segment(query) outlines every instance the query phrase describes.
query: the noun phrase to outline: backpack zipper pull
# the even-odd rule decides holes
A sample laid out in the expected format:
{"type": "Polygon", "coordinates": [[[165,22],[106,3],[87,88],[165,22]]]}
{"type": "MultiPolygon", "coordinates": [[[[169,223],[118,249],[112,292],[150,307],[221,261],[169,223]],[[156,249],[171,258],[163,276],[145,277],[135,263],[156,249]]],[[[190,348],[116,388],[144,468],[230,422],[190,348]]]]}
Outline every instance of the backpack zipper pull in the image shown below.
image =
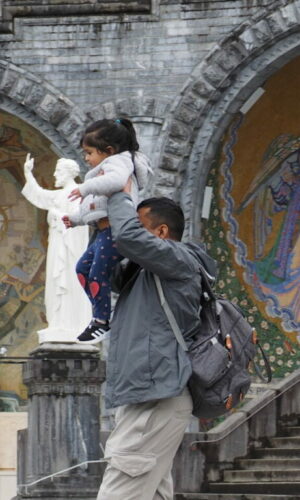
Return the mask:
{"type": "Polygon", "coordinates": [[[230,350],[232,349],[232,344],[231,337],[228,333],[225,338],[225,344],[226,348],[230,350]]]}
{"type": "Polygon", "coordinates": [[[233,403],[233,398],[232,394],[229,394],[229,395],[226,401],[225,406],[225,407],[227,411],[231,410],[233,403]]]}

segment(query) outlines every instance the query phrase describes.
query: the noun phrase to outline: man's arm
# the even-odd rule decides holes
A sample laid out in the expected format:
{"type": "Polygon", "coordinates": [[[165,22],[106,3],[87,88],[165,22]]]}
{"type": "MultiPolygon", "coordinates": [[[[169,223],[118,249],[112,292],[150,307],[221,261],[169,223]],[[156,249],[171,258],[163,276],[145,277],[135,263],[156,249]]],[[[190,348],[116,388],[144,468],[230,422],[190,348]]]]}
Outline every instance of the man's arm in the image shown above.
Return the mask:
{"type": "Polygon", "coordinates": [[[135,262],[144,268],[153,272],[166,279],[188,279],[197,268],[197,263],[182,243],[167,239],[162,239],[153,235],[142,226],[137,216],[135,208],[129,195],[123,192],[119,192],[111,196],[108,202],[108,214],[112,230],[113,237],[116,242],[119,252],[124,256],[135,262]]]}
{"type": "Polygon", "coordinates": [[[115,292],[119,294],[127,283],[135,276],[137,276],[140,269],[139,265],[131,261],[127,261],[127,258],[122,261],[117,263],[113,271],[111,279],[112,289],[115,292]]]}

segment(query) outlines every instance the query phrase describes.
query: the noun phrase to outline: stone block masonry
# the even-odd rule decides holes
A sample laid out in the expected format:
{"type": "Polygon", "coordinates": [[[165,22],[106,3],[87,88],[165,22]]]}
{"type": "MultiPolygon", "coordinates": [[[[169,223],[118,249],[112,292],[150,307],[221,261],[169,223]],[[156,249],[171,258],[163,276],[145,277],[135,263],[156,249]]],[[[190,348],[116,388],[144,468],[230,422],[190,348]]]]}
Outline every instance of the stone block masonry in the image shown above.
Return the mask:
{"type": "Polygon", "coordinates": [[[92,108],[95,104],[123,97],[133,97],[139,95],[165,98],[172,102],[193,69],[221,37],[246,20],[261,8],[275,2],[239,0],[235,2],[165,1],[152,1],[152,8],[149,1],[127,2],[84,2],[91,7],[80,17],[76,16],[76,9],[81,8],[81,2],[64,3],[64,11],[60,13],[57,2],[48,1],[46,6],[40,2],[13,2],[7,0],[3,2],[2,23],[10,17],[14,19],[11,35],[1,35],[5,40],[5,45],[0,46],[0,57],[37,76],[57,87],[62,93],[83,109],[92,108]],[[97,13],[92,4],[99,7],[97,13]]]}

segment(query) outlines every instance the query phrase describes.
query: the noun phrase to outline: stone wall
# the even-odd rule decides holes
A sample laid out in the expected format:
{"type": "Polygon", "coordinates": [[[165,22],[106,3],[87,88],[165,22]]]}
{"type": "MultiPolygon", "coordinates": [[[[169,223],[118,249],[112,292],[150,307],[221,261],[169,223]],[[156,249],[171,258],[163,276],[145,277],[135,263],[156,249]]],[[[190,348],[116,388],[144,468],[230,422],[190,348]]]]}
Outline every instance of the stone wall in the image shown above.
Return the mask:
{"type": "MultiPolygon", "coordinates": [[[[9,102],[4,99],[1,107],[35,125],[47,135],[64,155],[76,156],[79,136],[86,123],[97,117],[128,113],[141,128],[141,144],[147,153],[155,150],[154,165],[159,164],[169,123],[163,124],[169,116],[174,118],[182,94],[195,70],[199,75],[199,67],[208,55],[216,50],[223,40],[239,28],[267,15],[268,11],[289,3],[289,0],[252,0],[224,1],[151,0],[132,1],[64,2],[62,6],[52,0],[46,3],[37,1],[30,2],[3,0],[0,15],[0,73],[5,70],[5,76],[0,85],[0,97],[9,95],[9,102]],[[24,106],[33,116],[23,115],[24,106]]],[[[190,135],[181,129],[186,127],[186,121],[174,124],[168,150],[171,154],[163,160],[165,172],[161,172],[157,183],[160,187],[160,192],[171,194],[181,181],[178,171],[178,158],[172,159],[173,145],[190,135]]],[[[181,157],[190,152],[180,145],[174,148],[181,157]]],[[[188,120],[195,122],[193,111],[188,109],[188,120]]],[[[198,114],[199,96],[196,95],[194,108],[198,114]]]]}
{"type": "Polygon", "coordinates": [[[97,103],[122,97],[153,96],[165,97],[172,101],[191,72],[217,41],[238,25],[254,15],[261,8],[274,3],[266,0],[254,1],[243,0],[235,1],[163,1],[152,3],[152,14],[134,14],[130,12],[130,4],[142,4],[145,11],[149,2],[101,2],[96,14],[90,1],[90,10],[86,9],[83,17],[76,17],[76,2],[67,2],[62,13],[56,4],[56,12],[50,0],[47,7],[38,2],[26,2],[4,1],[2,9],[2,22],[11,17],[11,34],[1,34],[0,59],[4,59],[42,78],[56,87],[83,109],[91,108],[97,103]],[[115,5],[111,15],[107,15],[106,4],[115,5]],[[124,4],[127,4],[127,13],[124,15],[124,4]],[[36,11],[39,15],[33,16],[36,11]]]}
{"type": "Polygon", "coordinates": [[[16,477],[17,455],[17,431],[27,426],[28,417],[27,412],[0,412],[0,424],[1,428],[0,439],[0,496],[1,500],[10,500],[16,492],[16,485],[17,481],[16,477]]]}

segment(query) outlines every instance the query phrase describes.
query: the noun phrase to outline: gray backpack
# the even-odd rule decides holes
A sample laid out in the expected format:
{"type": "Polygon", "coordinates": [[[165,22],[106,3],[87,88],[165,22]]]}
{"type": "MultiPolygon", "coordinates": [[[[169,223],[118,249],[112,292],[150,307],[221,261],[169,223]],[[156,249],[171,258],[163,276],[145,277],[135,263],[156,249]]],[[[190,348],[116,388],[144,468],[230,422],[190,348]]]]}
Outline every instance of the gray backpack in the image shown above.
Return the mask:
{"type": "Polygon", "coordinates": [[[200,330],[194,338],[191,347],[188,349],[174,316],[165,299],[159,277],[155,275],[155,281],[162,307],[164,309],[177,340],[189,356],[192,366],[192,374],[188,384],[193,400],[193,415],[200,418],[214,418],[225,414],[235,407],[245,396],[251,384],[251,377],[248,371],[249,363],[253,361],[256,372],[264,382],[270,382],[272,378],[271,369],[265,353],[259,343],[255,330],[248,322],[239,308],[230,301],[224,298],[216,296],[212,290],[205,270],[200,268],[202,279],[202,295],[200,299],[201,309],[200,315],[201,321],[200,330]],[[265,367],[266,373],[266,378],[253,360],[257,353],[257,348],[260,350],[265,367]]]}

